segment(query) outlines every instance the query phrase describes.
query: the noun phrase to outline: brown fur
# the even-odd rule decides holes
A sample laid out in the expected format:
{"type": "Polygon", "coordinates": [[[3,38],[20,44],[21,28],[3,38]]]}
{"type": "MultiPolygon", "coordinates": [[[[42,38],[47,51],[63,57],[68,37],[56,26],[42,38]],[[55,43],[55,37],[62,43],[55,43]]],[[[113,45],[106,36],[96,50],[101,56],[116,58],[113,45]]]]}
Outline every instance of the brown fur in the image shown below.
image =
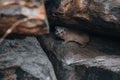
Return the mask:
{"type": "Polygon", "coordinates": [[[59,37],[65,41],[62,43],[67,43],[73,41],[71,42],[76,42],[80,44],[81,44],[84,48],[89,41],[90,41],[89,36],[89,35],[84,32],[76,32],[76,31],[65,28],[61,27],[56,27],[56,31],[55,34],[59,37]]]}

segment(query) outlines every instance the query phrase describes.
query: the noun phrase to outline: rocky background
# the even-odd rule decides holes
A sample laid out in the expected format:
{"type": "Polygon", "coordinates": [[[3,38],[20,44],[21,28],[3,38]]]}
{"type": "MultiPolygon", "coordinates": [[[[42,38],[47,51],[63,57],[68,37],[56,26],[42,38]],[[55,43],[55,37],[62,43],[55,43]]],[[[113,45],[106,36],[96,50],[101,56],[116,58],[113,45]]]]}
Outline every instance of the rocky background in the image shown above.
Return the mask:
{"type": "MultiPolygon", "coordinates": [[[[38,36],[34,36],[16,35],[17,34],[10,35],[1,43],[0,44],[0,80],[120,80],[120,46],[119,40],[120,34],[120,1],[118,0],[44,0],[47,13],[47,17],[50,25],[50,33],[45,35],[38,36]],[[90,36],[90,40],[89,44],[85,47],[80,47],[79,43],[71,42],[64,44],[62,44],[63,40],[62,40],[55,35],[55,26],[60,26],[64,27],[78,31],[83,31],[87,32],[90,36]]],[[[42,0],[28,0],[28,1],[39,2],[42,0]]],[[[0,24],[0,28],[3,24],[2,24],[3,17],[2,16],[0,24]]],[[[27,0],[23,0],[23,1],[27,1],[27,0]]],[[[6,15],[5,17],[5,21],[6,19],[6,15]]],[[[35,26],[35,30],[37,30],[35,26]]],[[[20,10],[20,8],[17,9],[20,10]]],[[[1,10],[1,5],[0,8],[1,10]]],[[[19,16],[21,15],[16,15],[19,16]]]]}
{"type": "Polygon", "coordinates": [[[49,18],[49,22],[53,25],[58,25],[75,28],[82,30],[85,30],[91,32],[102,34],[112,35],[116,36],[120,36],[119,33],[120,35],[120,1],[118,0],[47,0],[48,2],[46,3],[48,18],[49,18]]]}

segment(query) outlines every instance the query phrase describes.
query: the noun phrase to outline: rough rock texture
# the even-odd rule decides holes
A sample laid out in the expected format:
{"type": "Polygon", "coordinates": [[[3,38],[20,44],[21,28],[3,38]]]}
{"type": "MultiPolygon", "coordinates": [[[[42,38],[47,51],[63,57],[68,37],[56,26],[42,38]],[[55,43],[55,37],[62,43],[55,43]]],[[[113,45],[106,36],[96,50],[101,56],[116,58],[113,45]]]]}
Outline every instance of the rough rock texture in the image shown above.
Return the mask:
{"type": "MultiPolygon", "coordinates": [[[[44,50],[42,50],[41,47],[37,41],[36,38],[32,37],[28,37],[24,39],[5,40],[4,43],[0,44],[0,80],[9,80],[7,79],[18,80],[57,80],[54,73],[55,70],[58,80],[120,80],[120,47],[119,40],[113,40],[117,37],[109,38],[105,38],[93,36],[92,35],[90,43],[84,48],[80,47],[79,44],[78,44],[74,42],[70,42],[66,44],[62,44],[62,41],[53,34],[49,35],[48,35],[41,37],[38,38],[44,50]],[[48,59],[47,59],[46,55],[44,51],[45,51],[48,54],[49,58],[53,64],[54,65],[54,70],[53,70],[52,66],[48,59]]],[[[120,9],[120,1],[118,0],[44,0],[46,1],[45,5],[46,5],[47,12],[50,24],[55,25],[59,25],[75,29],[84,30],[91,32],[93,32],[103,34],[107,34],[111,35],[120,36],[120,17],[119,13],[120,9]]],[[[6,23],[9,28],[12,22],[12,25],[15,21],[20,19],[26,17],[26,12],[23,12],[27,10],[34,13],[34,9],[32,8],[32,12],[28,7],[31,7],[30,5],[22,5],[17,2],[22,1],[32,1],[33,3],[41,0],[11,0],[14,1],[19,1],[14,3],[16,4],[9,7],[3,8],[4,6],[0,6],[0,15],[1,13],[0,25],[6,25],[6,23]],[[12,16],[7,14],[9,11],[11,15],[12,13],[12,16]],[[22,16],[17,13],[18,12],[22,13],[22,16]],[[5,19],[7,22],[3,23],[5,19]],[[16,12],[16,13],[13,14],[13,12],[16,12]]],[[[39,31],[41,33],[38,28],[40,26],[34,27],[30,20],[30,24],[28,21],[29,27],[33,26],[32,27],[36,29],[32,32],[34,32],[38,34],[39,31]]],[[[28,29],[30,30],[26,32],[32,31],[32,30],[26,26],[24,26],[28,23],[23,23],[25,24],[21,24],[22,26],[26,28],[24,34],[28,29]]],[[[4,1],[9,1],[10,0],[1,0],[3,4],[4,1]]],[[[39,21],[34,24],[36,25],[40,23],[39,21]]],[[[14,31],[19,33],[19,29],[14,31]]],[[[35,6],[35,12],[37,11],[35,6]]],[[[1,30],[1,31],[5,32],[5,30],[1,30]]],[[[30,4],[32,3],[28,3],[26,4],[30,4]]],[[[51,29],[53,30],[52,26],[51,29]]],[[[37,8],[38,10],[38,5],[37,8]]]]}
{"type": "Polygon", "coordinates": [[[43,0],[0,0],[0,29],[1,27],[0,32],[0,34],[4,34],[7,29],[12,27],[14,26],[12,33],[26,34],[29,35],[37,35],[44,34],[49,32],[49,28],[48,23],[46,18],[46,14],[44,6],[44,4],[43,0]]]}
{"type": "Polygon", "coordinates": [[[103,34],[113,35],[116,36],[120,36],[120,0],[48,0],[48,2],[46,2],[47,13],[49,18],[49,22],[53,25],[60,25],[68,27],[76,28],[84,30],[89,30],[87,31],[103,34]]]}
{"type": "Polygon", "coordinates": [[[55,69],[58,80],[119,80],[120,78],[120,61],[119,63],[120,57],[120,49],[119,40],[114,40],[114,39],[97,36],[92,36],[91,39],[90,43],[84,48],[80,47],[80,45],[74,42],[70,42],[65,44],[62,44],[62,40],[61,40],[58,38],[53,34],[49,35],[43,36],[40,38],[40,37],[38,38],[42,46],[47,53],[48,53],[49,57],[53,64],[55,69]]]}
{"type": "Polygon", "coordinates": [[[42,50],[42,48],[41,48],[40,44],[38,42],[35,37],[26,37],[25,39],[13,39],[13,40],[5,40],[2,44],[0,44],[0,72],[1,74],[0,74],[1,76],[0,76],[0,80],[8,80],[8,79],[5,79],[8,76],[9,79],[9,76],[13,76],[14,79],[11,80],[16,80],[16,78],[19,78],[19,79],[17,79],[17,80],[26,80],[25,78],[28,77],[28,79],[27,80],[57,80],[54,73],[54,71],[52,66],[51,63],[49,61],[44,51],[42,50]],[[25,75],[24,74],[20,75],[23,71],[27,73],[27,76],[25,75]],[[29,79],[30,78],[29,75],[31,75],[36,78],[35,79],[31,77],[31,79],[29,79]],[[16,72],[18,75],[15,74],[16,72]],[[19,70],[22,69],[22,71],[19,70]],[[16,76],[13,76],[15,74],[16,76]],[[19,77],[22,76],[22,78],[19,77]],[[3,73],[1,73],[2,71],[3,73]],[[5,77],[4,75],[6,75],[5,77]],[[9,71],[7,72],[7,71],[9,71]],[[17,72],[17,71],[19,71],[17,72]],[[8,73],[8,75],[7,74],[8,73]],[[28,74],[30,74],[28,75],[28,74]],[[13,74],[13,75],[12,75],[13,74]],[[3,76],[2,76],[3,75],[3,76]],[[18,77],[17,77],[18,76],[18,77]]]}

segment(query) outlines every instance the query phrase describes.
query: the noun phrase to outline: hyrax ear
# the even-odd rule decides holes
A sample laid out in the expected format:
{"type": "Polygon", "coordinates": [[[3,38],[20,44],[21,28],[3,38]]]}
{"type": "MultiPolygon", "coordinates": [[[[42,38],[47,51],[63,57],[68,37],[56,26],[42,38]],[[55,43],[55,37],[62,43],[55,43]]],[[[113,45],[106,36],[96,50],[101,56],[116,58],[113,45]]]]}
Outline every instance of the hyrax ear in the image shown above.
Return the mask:
{"type": "Polygon", "coordinates": [[[55,29],[58,29],[59,27],[60,26],[55,26],[55,29]]]}
{"type": "Polygon", "coordinates": [[[65,31],[68,29],[63,27],[62,30],[65,31]]]}

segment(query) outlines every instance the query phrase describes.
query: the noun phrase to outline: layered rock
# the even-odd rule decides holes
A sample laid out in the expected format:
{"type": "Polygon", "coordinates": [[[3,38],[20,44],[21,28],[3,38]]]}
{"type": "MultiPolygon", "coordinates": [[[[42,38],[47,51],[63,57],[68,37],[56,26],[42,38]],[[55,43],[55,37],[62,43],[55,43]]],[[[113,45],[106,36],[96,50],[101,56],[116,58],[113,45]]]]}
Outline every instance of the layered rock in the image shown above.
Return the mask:
{"type": "Polygon", "coordinates": [[[85,30],[96,33],[112,35],[116,36],[120,36],[119,34],[120,34],[120,2],[119,0],[48,0],[48,4],[46,1],[47,13],[49,18],[49,22],[53,25],[59,25],[67,27],[71,27],[75,29],[76,28],[81,30],[85,30]]]}
{"type": "Polygon", "coordinates": [[[44,9],[44,4],[43,0],[36,0],[38,1],[34,0],[0,0],[0,29],[1,27],[0,32],[0,34],[4,34],[8,29],[11,29],[7,32],[12,33],[22,34],[33,35],[39,35],[44,34],[49,32],[48,21],[47,23],[45,8],[44,9]]]}

